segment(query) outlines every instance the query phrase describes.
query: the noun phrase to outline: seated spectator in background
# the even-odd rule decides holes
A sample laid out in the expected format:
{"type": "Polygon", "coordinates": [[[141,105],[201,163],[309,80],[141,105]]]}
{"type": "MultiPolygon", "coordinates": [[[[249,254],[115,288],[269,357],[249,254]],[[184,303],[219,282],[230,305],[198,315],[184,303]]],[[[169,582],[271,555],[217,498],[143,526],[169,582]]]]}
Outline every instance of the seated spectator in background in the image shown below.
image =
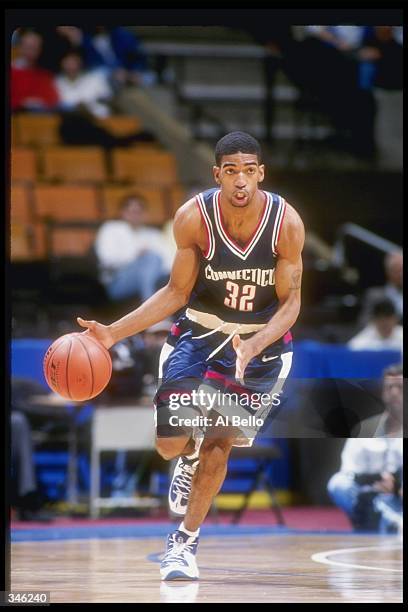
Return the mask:
{"type": "Polygon", "coordinates": [[[371,318],[368,324],[348,342],[348,346],[354,350],[399,350],[402,354],[403,346],[403,330],[402,326],[398,324],[398,316],[395,308],[390,299],[381,299],[373,304],[371,318]]]}
{"type": "Polygon", "coordinates": [[[100,68],[106,70],[114,85],[121,86],[128,84],[139,85],[149,85],[152,81],[152,75],[147,66],[147,59],[139,39],[132,33],[122,27],[114,27],[96,26],[91,30],[84,31],[81,44],[87,67],[91,69],[100,68]]]}
{"type": "Polygon", "coordinates": [[[136,194],[125,197],[120,208],[120,219],[107,221],[99,228],[95,241],[95,250],[100,270],[100,280],[104,285],[110,298],[115,301],[138,296],[140,300],[145,301],[156,291],[159,286],[163,286],[167,281],[171,264],[171,258],[162,234],[160,230],[146,225],[146,213],[144,199],[136,194]]]}
{"type": "Polygon", "coordinates": [[[378,300],[386,298],[392,301],[396,310],[400,322],[402,322],[403,312],[403,255],[402,251],[398,250],[387,254],[384,261],[386,280],[386,284],[381,287],[375,287],[368,289],[363,299],[362,309],[359,320],[360,325],[365,325],[370,318],[373,306],[378,300]]]}
{"type": "Polygon", "coordinates": [[[396,364],[386,368],[383,373],[381,398],[384,406],[384,411],[361,421],[355,431],[352,431],[351,437],[358,437],[362,438],[375,437],[403,437],[403,372],[402,365],[396,364]]]}
{"type": "Polygon", "coordinates": [[[34,461],[32,431],[30,420],[30,399],[36,395],[44,395],[44,389],[40,384],[28,379],[13,378],[11,382],[11,491],[12,495],[11,504],[16,511],[18,520],[27,521],[47,521],[51,519],[51,515],[42,509],[43,499],[39,491],[36,476],[34,461]]]}
{"type": "Polygon", "coordinates": [[[69,51],[79,49],[82,38],[82,34],[80,28],[69,26],[58,26],[45,24],[41,26],[37,25],[33,29],[42,36],[43,42],[41,55],[37,63],[42,67],[56,75],[59,71],[62,57],[69,51]]]}
{"type": "Polygon", "coordinates": [[[402,478],[403,456],[403,438],[352,438],[347,440],[342,452],[340,470],[332,476],[328,483],[328,492],[334,503],[348,515],[354,529],[358,531],[370,531],[384,533],[400,533],[402,529],[403,518],[402,513],[402,497],[403,493],[402,478]]]}
{"type": "Polygon", "coordinates": [[[61,58],[61,72],[55,80],[56,87],[60,98],[60,108],[64,111],[72,111],[81,106],[85,108],[89,113],[95,117],[108,117],[111,113],[109,103],[113,95],[112,89],[104,72],[98,70],[86,71],[83,68],[83,60],[80,52],[75,50],[70,50],[61,58]]]}
{"type": "Polygon", "coordinates": [[[121,136],[113,135],[95,121],[99,118],[104,118],[110,115],[113,92],[105,73],[100,70],[84,71],[81,52],[77,50],[70,50],[61,58],[61,73],[55,80],[60,99],[59,108],[62,112],[59,130],[62,142],[69,145],[97,145],[106,148],[129,146],[138,142],[151,142],[155,140],[154,136],[148,131],[142,130],[121,136]]]}
{"type": "Polygon", "coordinates": [[[18,56],[12,64],[11,73],[11,107],[12,111],[24,110],[27,111],[50,111],[55,110],[59,102],[59,98],[52,73],[42,68],[37,64],[42,51],[42,39],[41,35],[33,31],[24,31],[19,35],[18,56]]]}

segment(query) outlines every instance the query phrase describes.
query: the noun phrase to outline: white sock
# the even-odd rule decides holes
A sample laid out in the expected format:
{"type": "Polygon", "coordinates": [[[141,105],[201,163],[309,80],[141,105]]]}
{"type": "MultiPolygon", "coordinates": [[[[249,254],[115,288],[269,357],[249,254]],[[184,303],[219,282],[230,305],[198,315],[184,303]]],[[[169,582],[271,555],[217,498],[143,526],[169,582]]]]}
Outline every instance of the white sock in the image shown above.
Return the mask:
{"type": "Polygon", "coordinates": [[[199,535],[200,529],[200,528],[193,532],[186,529],[184,525],[184,521],[182,521],[178,529],[179,530],[183,531],[185,533],[189,536],[192,537],[196,537],[199,535]]]}

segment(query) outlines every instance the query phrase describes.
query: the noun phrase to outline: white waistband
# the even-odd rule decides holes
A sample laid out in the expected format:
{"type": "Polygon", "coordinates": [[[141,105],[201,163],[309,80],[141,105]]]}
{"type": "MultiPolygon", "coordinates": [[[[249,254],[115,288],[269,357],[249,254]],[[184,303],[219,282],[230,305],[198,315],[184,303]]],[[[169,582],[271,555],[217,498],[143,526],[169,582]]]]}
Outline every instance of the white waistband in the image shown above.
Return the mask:
{"type": "Polygon", "coordinates": [[[266,324],[254,324],[232,323],[224,321],[215,315],[208,313],[206,313],[189,308],[187,308],[185,313],[188,319],[202,326],[211,330],[216,330],[228,335],[232,333],[238,333],[242,334],[255,332],[265,327],[266,324]]]}

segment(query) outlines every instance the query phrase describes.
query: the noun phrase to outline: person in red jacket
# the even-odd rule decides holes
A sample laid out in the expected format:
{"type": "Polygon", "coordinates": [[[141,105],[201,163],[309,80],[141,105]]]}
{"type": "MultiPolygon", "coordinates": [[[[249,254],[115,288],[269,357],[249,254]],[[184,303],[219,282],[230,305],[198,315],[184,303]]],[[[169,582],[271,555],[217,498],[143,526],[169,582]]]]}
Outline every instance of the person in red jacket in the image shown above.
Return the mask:
{"type": "Polygon", "coordinates": [[[42,51],[42,39],[41,35],[33,31],[25,31],[20,35],[18,56],[12,65],[11,72],[11,108],[13,112],[18,110],[47,111],[55,109],[58,105],[59,99],[58,93],[54,83],[54,76],[50,72],[39,67],[37,63],[42,51]]]}

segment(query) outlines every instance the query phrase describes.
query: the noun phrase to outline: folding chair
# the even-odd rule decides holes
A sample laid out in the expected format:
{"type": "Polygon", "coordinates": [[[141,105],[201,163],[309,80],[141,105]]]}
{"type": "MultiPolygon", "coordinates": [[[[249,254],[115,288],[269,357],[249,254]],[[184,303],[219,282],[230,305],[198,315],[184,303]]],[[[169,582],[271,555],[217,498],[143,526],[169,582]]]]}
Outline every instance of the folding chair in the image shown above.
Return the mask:
{"type": "Polygon", "coordinates": [[[240,508],[236,510],[232,520],[232,524],[237,524],[241,519],[243,514],[248,507],[251,495],[262,485],[265,490],[269,493],[271,500],[271,508],[274,512],[279,525],[285,525],[285,523],[281,508],[276,497],[275,491],[268,478],[267,468],[272,460],[280,458],[281,454],[278,446],[255,446],[247,448],[239,447],[233,448],[230,455],[230,459],[234,459],[249,458],[257,460],[258,464],[254,474],[252,476],[253,480],[249,488],[244,495],[243,503],[240,508]]]}

